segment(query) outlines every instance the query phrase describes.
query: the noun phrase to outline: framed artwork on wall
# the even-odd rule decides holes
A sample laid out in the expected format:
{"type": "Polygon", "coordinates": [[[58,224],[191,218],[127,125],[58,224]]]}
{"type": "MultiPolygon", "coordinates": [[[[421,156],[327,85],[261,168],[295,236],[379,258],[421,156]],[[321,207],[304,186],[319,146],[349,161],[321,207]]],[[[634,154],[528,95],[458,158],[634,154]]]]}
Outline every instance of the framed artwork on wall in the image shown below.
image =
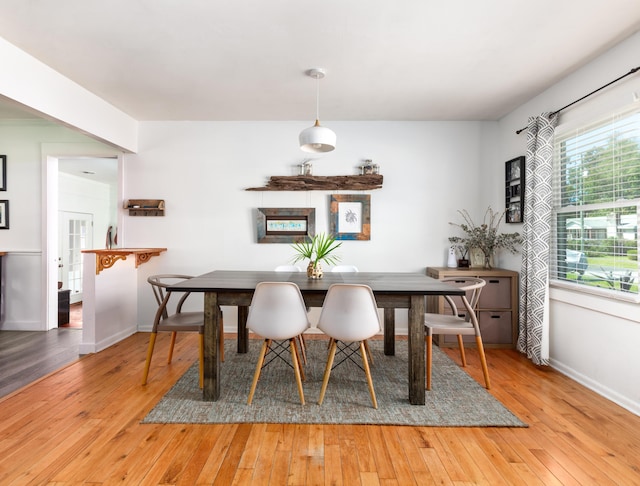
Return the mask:
{"type": "Polygon", "coordinates": [[[257,239],[258,243],[289,243],[304,242],[307,238],[315,236],[315,208],[258,208],[257,213],[257,239]]]}
{"type": "Polygon", "coordinates": [[[5,155],[0,155],[0,191],[5,191],[7,190],[6,181],[6,174],[7,156],[5,155]]]}
{"type": "Polygon", "coordinates": [[[522,223],[524,214],[524,185],[525,157],[521,156],[510,160],[505,163],[505,209],[506,215],[505,219],[506,223],[522,223]]]}
{"type": "Polygon", "coordinates": [[[0,200],[0,229],[9,229],[9,200],[0,200]]]}
{"type": "Polygon", "coordinates": [[[330,201],[330,232],[334,235],[337,240],[370,240],[370,195],[354,195],[332,194],[330,201]]]}

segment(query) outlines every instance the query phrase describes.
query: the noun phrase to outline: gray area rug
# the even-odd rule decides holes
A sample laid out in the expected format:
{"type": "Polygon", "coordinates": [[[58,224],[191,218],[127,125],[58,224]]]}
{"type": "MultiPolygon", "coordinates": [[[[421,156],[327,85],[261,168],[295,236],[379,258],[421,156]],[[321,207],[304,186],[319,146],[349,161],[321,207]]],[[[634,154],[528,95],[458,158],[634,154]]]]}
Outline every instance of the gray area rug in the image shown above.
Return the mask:
{"type": "Polygon", "coordinates": [[[384,356],[382,341],[369,341],[374,360],[371,370],[378,403],[378,410],[372,407],[364,372],[349,360],[333,370],[322,407],[317,404],[328,350],[326,340],[307,340],[308,363],[305,368],[306,380],[303,384],[306,402],[304,406],[300,404],[293,369],[279,359],[264,368],[251,407],[246,403],[262,341],[251,339],[248,354],[236,354],[234,339],[225,342],[225,362],[221,364],[221,398],[215,402],[204,402],[198,384],[197,362],[178,381],[144,419],[142,423],[183,423],[202,424],[225,423],[294,423],[317,424],[371,424],[433,426],[466,426],[527,427],[523,423],[447,356],[434,345],[432,390],[426,392],[426,406],[410,405],[408,399],[408,382],[407,341],[396,341],[396,356],[384,356]]]}

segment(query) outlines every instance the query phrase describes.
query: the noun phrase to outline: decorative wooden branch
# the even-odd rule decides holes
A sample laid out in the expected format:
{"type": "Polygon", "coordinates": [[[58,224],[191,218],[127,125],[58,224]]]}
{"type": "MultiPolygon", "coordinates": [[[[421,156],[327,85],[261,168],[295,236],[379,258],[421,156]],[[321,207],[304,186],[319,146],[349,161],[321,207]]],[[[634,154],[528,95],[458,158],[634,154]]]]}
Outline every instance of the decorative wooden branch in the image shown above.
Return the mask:
{"type": "Polygon", "coordinates": [[[383,176],[379,174],[374,175],[332,176],[271,176],[266,186],[262,187],[247,188],[246,191],[299,191],[322,190],[370,190],[382,188],[383,176]]]}

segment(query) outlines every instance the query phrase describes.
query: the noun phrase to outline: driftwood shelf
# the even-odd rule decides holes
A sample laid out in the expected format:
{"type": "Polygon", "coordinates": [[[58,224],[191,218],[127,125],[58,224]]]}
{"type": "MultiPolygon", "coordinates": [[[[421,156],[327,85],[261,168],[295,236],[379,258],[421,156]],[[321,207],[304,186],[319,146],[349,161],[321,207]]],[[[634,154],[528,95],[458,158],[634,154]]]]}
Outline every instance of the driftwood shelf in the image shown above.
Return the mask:
{"type": "Polygon", "coordinates": [[[382,175],[376,174],[374,175],[332,176],[271,176],[266,186],[260,187],[247,188],[246,191],[299,191],[322,190],[370,190],[382,188],[383,179],[382,175]]]}

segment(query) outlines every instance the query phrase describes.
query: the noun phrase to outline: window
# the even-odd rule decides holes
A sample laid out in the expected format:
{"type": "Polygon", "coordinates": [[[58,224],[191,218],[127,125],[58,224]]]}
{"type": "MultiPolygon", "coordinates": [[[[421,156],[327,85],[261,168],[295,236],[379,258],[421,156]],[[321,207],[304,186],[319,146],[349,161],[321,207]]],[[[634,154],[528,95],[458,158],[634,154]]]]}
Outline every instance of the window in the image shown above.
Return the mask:
{"type": "Polygon", "coordinates": [[[636,103],[633,109],[613,115],[607,119],[575,130],[556,133],[554,161],[555,167],[554,193],[555,245],[550,266],[553,278],[581,290],[604,293],[614,296],[638,298],[640,281],[638,263],[638,228],[640,197],[640,106],[636,103]]]}

